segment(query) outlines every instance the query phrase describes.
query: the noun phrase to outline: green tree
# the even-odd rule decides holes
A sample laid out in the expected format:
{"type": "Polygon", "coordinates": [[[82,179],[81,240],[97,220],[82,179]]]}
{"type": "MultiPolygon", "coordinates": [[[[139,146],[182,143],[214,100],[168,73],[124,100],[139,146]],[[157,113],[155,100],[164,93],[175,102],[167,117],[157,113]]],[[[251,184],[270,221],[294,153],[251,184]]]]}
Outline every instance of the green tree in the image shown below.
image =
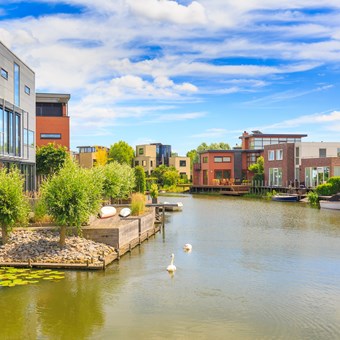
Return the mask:
{"type": "Polygon", "coordinates": [[[189,151],[186,154],[187,157],[189,157],[191,162],[190,161],[191,167],[192,168],[194,163],[198,163],[199,159],[198,153],[196,149],[193,149],[189,151]]]}
{"type": "Polygon", "coordinates": [[[28,218],[29,206],[27,198],[23,195],[24,183],[24,179],[20,172],[17,168],[13,167],[9,171],[4,168],[0,168],[0,223],[2,231],[2,243],[6,244],[8,240],[8,234],[14,226],[19,225],[23,226],[27,224],[28,218]]]}
{"type": "Polygon", "coordinates": [[[36,168],[37,174],[44,175],[49,175],[59,171],[69,157],[69,154],[66,147],[62,146],[58,146],[53,143],[48,144],[37,148],[36,153],[36,168]]]}
{"type": "Polygon", "coordinates": [[[60,171],[52,176],[48,181],[44,182],[41,189],[42,199],[46,207],[47,212],[60,227],[60,246],[65,246],[66,230],[69,227],[77,227],[79,232],[82,224],[88,222],[90,215],[97,212],[100,206],[102,190],[102,184],[100,178],[94,170],[81,168],[69,159],[60,171]]]}
{"type": "Polygon", "coordinates": [[[103,194],[106,199],[110,199],[112,203],[116,199],[125,199],[129,197],[135,187],[135,175],[134,171],[131,167],[126,164],[120,164],[117,162],[112,162],[103,167],[98,167],[94,170],[99,173],[98,177],[101,177],[103,182],[103,194]]]}
{"type": "Polygon", "coordinates": [[[136,183],[136,191],[139,192],[144,193],[146,189],[146,178],[144,168],[141,166],[136,166],[134,169],[135,173],[136,183]]]}
{"type": "Polygon", "coordinates": [[[167,171],[168,167],[164,165],[160,165],[152,171],[152,177],[156,178],[157,179],[157,183],[161,186],[165,185],[164,184],[164,177],[163,177],[165,172],[167,171]]]}
{"type": "Polygon", "coordinates": [[[134,150],[130,145],[123,141],[120,141],[110,146],[109,157],[111,161],[115,161],[121,164],[127,164],[131,166],[132,166],[134,157],[134,150]]]}
{"type": "Polygon", "coordinates": [[[180,177],[178,171],[175,169],[169,168],[168,170],[164,172],[163,177],[163,182],[165,186],[172,186],[177,185],[178,182],[180,177]]]}
{"type": "Polygon", "coordinates": [[[205,151],[208,150],[230,150],[230,148],[229,144],[223,142],[217,143],[212,143],[209,145],[204,142],[197,147],[196,151],[199,152],[205,151]]]}
{"type": "Polygon", "coordinates": [[[253,179],[253,180],[258,181],[262,181],[264,178],[264,160],[263,156],[259,156],[261,157],[258,157],[256,163],[252,164],[248,167],[248,170],[254,174],[253,179]]]}

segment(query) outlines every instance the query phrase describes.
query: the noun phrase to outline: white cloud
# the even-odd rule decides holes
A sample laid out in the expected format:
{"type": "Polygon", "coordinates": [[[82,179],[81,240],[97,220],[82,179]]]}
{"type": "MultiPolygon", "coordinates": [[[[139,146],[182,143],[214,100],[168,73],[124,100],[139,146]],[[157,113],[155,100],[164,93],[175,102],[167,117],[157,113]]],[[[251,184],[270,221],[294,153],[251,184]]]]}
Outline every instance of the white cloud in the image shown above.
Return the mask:
{"type": "Polygon", "coordinates": [[[126,0],[131,9],[133,13],[134,13],[148,19],[162,21],[167,21],[172,23],[185,25],[196,24],[205,24],[207,20],[206,17],[204,7],[198,2],[194,1],[187,6],[180,5],[178,2],[170,0],[126,0]]]}

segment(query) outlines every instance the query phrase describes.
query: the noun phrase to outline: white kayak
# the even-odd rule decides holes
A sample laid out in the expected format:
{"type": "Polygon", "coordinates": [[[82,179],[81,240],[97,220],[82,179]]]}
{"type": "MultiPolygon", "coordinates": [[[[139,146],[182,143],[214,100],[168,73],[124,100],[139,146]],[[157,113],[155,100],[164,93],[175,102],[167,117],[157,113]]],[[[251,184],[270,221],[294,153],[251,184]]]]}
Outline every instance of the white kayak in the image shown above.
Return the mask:
{"type": "Polygon", "coordinates": [[[116,213],[117,212],[115,207],[109,206],[103,206],[100,210],[99,216],[101,217],[99,218],[106,218],[113,217],[116,213]]]}
{"type": "Polygon", "coordinates": [[[128,217],[131,213],[131,209],[129,208],[124,208],[120,211],[119,216],[124,217],[128,217]]]}

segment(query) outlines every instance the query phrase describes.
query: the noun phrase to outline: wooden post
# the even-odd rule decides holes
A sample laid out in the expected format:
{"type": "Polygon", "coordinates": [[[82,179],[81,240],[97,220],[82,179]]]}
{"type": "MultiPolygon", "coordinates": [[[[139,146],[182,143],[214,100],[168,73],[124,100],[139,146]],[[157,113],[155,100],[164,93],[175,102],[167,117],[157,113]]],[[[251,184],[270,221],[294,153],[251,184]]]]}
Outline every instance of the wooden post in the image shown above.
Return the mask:
{"type": "Polygon", "coordinates": [[[163,205],[162,218],[162,226],[164,229],[165,223],[165,209],[163,205]]]}
{"type": "Polygon", "coordinates": [[[117,260],[120,260],[120,251],[121,250],[117,249],[117,260]]]}

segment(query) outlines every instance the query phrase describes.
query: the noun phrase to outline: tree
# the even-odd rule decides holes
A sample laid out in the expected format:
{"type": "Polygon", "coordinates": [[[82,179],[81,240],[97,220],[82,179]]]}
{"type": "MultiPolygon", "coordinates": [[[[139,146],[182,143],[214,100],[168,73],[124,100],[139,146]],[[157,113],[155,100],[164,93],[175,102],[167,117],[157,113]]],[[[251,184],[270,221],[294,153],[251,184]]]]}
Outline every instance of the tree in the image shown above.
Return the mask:
{"type": "Polygon", "coordinates": [[[132,166],[134,157],[134,150],[130,145],[123,141],[120,141],[110,146],[109,157],[111,161],[115,161],[121,164],[127,164],[131,166],[132,166]]]}
{"type": "Polygon", "coordinates": [[[60,171],[48,180],[43,183],[41,190],[42,196],[42,200],[46,207],[48,214],[52,216],[54,220],[60,228],[60,245],[62,248],[65,244],[66,232],[67,227],[77,227],[79,232],[82,224],[87,223],[91,214],[98,212],[100,206],[102,190],[102,184],[100,176],[97,176],[97,173],[91,169],[87,169],[81,168],[69,159],[60,171]]]}
{"type": "Polygon", "coordinates": [[[175,169],[173,169],[169,168],[168,170],[164,172],[163,177],[163,182],[165,186],[170,186],[177,185],[178,181],[180,177],[178,171],[175,169]]]}
{"type": "Polygon", "coordinates": [[[254,174],[253,179],[253,180],[258,181],[262,181],[264,178],[264,160],[263,156],[259,156],[261,157],[258,157],[256,163],[252,164],[248,167],[248,170],[254,174]]]}
{"type": "Polygon", "coordinates": [[[188,151],[186,155],[186,156],[190,158],[191,162],[190,161],[191,167],[191,169],[194,163],[198,163],[199,159],[197,150],[195,149],[191,149],[193,150],[188,151]]]}
{"type": "Polygon", "coordinates": [[[197,147],[196,151],[199,152],[205,151],[208,150],[230,150],[230,148],[229,144],[223,142],[217,143],[212,143],[209,145],[208,145],[204,142],[197,147]]]}
{"type": "Polygon", "coordinates": [[[37,174],[44,175],[49,175],[59,171],[64,164],[67,158],[69,158],[69,154],[66,147],[62,146],[58,146],[53,143],[48,144],[37,148],[36,153],[36,168],[37,174]]]}
{"type": "Polygon", "coordinates": [[[29,206],[27,198],[23,195],[24,183],[24,179],[18,168],[12,167],[9,171],[4,168],[0,168],[0,224],[2,231],[2,243],[6,244],[8,240],[8,234],[14,226],[19,225],[23,226],[27,224],[28,218],[29,206]]]}
{"type": "Polygon", "coordinates": [[[126,164],[120,164],[117,162],[113,162],[106,165],[106,166],[95,168],[93,169],[98,173],[98,177],[101,177],[103,184],[103,195],[106,199],[110,199],[112,203],[116,199],[125,199],[129,197],[135,187],[135,175],[134,171],[131,167],[126,164]]]}
{"type": "Polygon", "coordinates": [[[136,183],[136,191],[139,192],[144,193],[146,189],[146,178],[144,168],[141,166],[136,166],[134,169],[135,173],[136,183]]]}
{"type": "Polygon", "coordinates": [[[107,164],[108,160],[108,154],[106,150],[106,148],[95,146],[96,150],[95,154],[96,164],[94,165],[99,166],[103,166],[107,164]]]}

